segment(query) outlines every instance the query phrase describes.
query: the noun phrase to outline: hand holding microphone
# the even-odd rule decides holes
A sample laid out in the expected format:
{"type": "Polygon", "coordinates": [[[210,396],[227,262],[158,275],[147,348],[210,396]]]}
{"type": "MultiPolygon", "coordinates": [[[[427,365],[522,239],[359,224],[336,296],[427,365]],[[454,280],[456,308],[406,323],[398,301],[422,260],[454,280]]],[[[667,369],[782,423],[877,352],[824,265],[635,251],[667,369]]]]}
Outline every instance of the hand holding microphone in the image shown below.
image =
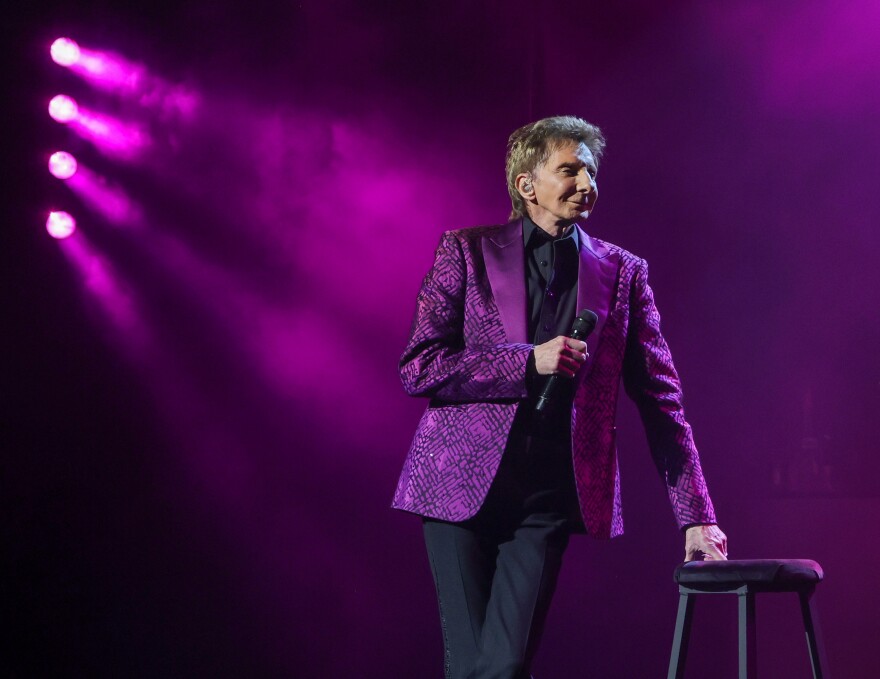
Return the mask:
{"type": "Polygon", "coordinates": [[[588,349],[585,342],[563,336],[559,336],[543,344],[535,346],[535,365],[537,374],[547,376],[559,376],[571,379],[588,356],[588,349]]]}
{"type": "Polygon", "coordinates": [[[573,324],[570,337],[559,336],[541,345],[536,346],[534,350],[536,371],[540,374],[549,376],[535,407],[537,412],[543,412],[556,391],[559,380],[573,377],[588,356],[585,340],[594,329],[598,318],[594,312],[586,309],[581,311],[573,324]]]}

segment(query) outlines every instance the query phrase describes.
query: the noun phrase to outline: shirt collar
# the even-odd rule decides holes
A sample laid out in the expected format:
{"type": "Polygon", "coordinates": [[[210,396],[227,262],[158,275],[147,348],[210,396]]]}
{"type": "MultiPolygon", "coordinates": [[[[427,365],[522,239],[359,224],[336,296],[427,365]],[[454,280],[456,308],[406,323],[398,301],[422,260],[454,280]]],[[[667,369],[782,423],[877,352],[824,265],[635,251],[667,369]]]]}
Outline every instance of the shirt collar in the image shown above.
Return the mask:
{"type": "Polygon", "coordinates": [[[528,246],[532,237],[536,235],[536,230],[539,237],[543,235],[548,240],[564,240],[571,239],[578,251],[580,247],[578,230],[575,225],[568,226],[568,233],[561,237],[555,239],[537,226],[527,215],[523,215],[522,222],[523,239],[524,245],[528,246]]]}

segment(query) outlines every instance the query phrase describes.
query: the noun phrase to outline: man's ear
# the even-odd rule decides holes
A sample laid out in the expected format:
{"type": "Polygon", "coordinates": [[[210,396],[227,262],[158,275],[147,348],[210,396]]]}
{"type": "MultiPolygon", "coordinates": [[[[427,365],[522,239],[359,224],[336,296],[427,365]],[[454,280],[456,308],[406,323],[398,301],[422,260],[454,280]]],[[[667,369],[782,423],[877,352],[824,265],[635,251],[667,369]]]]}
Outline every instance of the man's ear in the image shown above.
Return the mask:
{"type": "Polygon", "coordinates": [[[518,192],[526,201],[530,201],[534,199],[534,189],[531,174],[529,173],[521,173],[515,177],[515,186],[518,192]]]}

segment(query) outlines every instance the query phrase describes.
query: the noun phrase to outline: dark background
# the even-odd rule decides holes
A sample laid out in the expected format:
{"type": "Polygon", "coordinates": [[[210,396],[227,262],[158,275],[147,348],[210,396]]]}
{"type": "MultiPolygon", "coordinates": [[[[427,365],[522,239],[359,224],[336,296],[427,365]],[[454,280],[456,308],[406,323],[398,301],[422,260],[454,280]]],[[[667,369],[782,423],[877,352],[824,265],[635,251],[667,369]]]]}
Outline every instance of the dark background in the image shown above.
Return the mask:
{"type": "MultiPolygon", "coordinates": [[[[434,596],[417,520],[387,509],[422,403],[404,396],[395,373],[420,282],[442,230],[504,220],[508,212],[502,161],[510,131],[538,117],[572,112],[601,126],[610,142],[600,175],[601,200],[586,229],[647,258],[665,329],[684,383],[688,413],[732,557],[816,558],[828,572],[818,595],[829,661],[835,676],[857,679],[880,676],[878,590],[870,574],[877,549],[880,377],[878,301],[880,52],[875,33],[880,11],[868,0],[706,3],[483,3],[219,2],[43,3],[17,9],[3,26],[5,92],[2,351],[2,538],[3,676],[430,677],[441,675],[441,640],[434,596]],[[90,142],[46,116],[47,100],[62,90],[89,108],[142,128],[149,143],[124,155],[90,142]],[[47,47],[64,34],[145,76],[130,87],[102,88],[51,62],[47,47]],[[58,147],[74,152],[98,193],[78,193],[46,173],[46,158],[58,147]],[[55,242],[43,229],[47,210],[69,209],[80,221],[74,238],[55,242]]],[[[535,676],[665,677],[677,596],[671,576],[684,551],[630,402],[621,403],[619,437],[627,534],[613,541],[572,540],[535,676]]],[[[758,603],[760,668],[768,677],[807,677],[808,661],[795,599],[763,597],[758,603]]],[[[735,602],[698,604],[688,677],[735,677],[735,602]]]]}

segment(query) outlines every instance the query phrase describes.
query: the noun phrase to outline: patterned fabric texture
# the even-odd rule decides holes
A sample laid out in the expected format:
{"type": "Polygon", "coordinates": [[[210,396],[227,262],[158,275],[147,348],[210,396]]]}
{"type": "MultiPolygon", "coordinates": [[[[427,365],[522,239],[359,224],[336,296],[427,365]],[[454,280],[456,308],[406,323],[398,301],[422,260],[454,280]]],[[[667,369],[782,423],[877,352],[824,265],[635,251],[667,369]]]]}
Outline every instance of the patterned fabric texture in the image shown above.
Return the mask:
{"type": "MultiPolygon", "coordinates": [[[[526,364],[533,346],[525,342],[525,291],[521,222],[445,232],[418,296],[410,338],[398,367],[407,394],[431,398],[419,423],[394,495],[393,508],[448,521],[464,521],[479,511],[500,464],[517,408],[526,394],[526,364]]],[[[660,320],[647,279],[647,262],[618,247],[581,234],[578,308],[591,307],[600,318],[593,336],[589,340],[590,358],[578,374],[572,413],[572,460],[580,507],[587,533],[595,537],[613,537],[623,532],[614,421],[621,377],[626,393],[635,401],[646,430],[651,453],[669,495],[678,525],[716,522],[690,428],[684,417],[680,382],[667,345],[660,332],[660,320]]]]}

